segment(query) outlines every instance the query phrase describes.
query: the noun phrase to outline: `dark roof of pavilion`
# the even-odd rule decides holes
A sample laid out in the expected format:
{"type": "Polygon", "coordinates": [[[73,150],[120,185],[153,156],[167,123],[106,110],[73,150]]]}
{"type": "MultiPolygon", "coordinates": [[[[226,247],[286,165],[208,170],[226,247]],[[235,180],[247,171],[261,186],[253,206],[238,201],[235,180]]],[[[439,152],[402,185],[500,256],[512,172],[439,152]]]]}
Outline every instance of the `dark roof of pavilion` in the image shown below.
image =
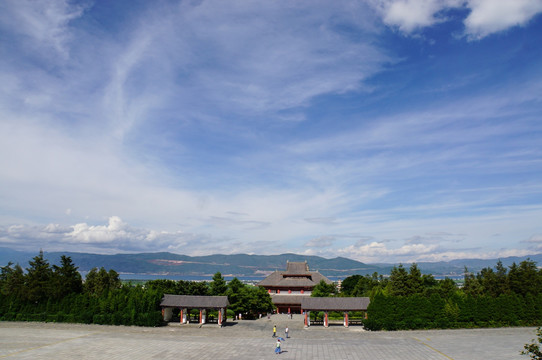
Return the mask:
{"type": "Polygon", "coordinates": [[[308,265],[306,261],[304,262],[289,262],[288,260],[287,265],[287,269],[285,273],[284,271],[284,274],[295,275],[304,275],[310,273],[308,265]]]}
{"type": "Polygon", "coordinates": [[[318,284],[323,279],[327,284],[331,284],[333,282],[317,271],[309,271],[308,266],[306,262],[287,262],[287,271],[275,271],[257,284],[257,285],[265,287],[272,287],[295,288],[295,287],[312,288],[318,284]]]}
{"type": "Polygon", "coordinates": [[[165,294],[161,302],[160,306],[165,307],[193,308],[224,308],[229,305],[228,296],[203,296],[181,295],[177,295],[165,294]]]}
{"type": "Polygon", "coordinates": [[[306,295],[287,295],[271,294],[271,298],[273,303],[276,305],[287,305],[294,304],[299,305],[302,303],[302,299],[310,296],[306,295]]]}
{"type": "Polygon", "coordinates": [[[368,297],[306,297],[302,299],[301,306],[303,310],[324,311],[354,311],[367,310],[370,300],[368,297]]]}

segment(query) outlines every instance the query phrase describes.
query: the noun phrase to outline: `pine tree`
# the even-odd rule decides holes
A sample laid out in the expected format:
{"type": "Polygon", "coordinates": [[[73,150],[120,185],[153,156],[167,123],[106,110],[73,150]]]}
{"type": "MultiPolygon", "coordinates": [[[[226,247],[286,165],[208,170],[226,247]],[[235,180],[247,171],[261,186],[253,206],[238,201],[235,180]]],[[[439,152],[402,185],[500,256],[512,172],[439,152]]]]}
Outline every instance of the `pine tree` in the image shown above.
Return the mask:
{"type": "Polygon", "coordinates": [[[391,292],[390,294],[394,296],[407,296],[409,293],[409,284],[408,286],[409,275],[401,263],[398,267],[394,267],[392,268],[389,280],[390,282],[391,292]]]}
{"type": "Polygon", "coordinates": [[[215,296],[220,296],[225,295],[227,290],[227,286],[226,282],[222,276],[223,275],[219,272],[218,272],[214,274],[213,279],[210,283],[209,286],[209,291],[210,295],[215,296]]]}
{"type": "Polygon", "coordinates": [[[66,296],[73,293],[81,293],[83,287],[82,282],[82,278],[76,267],[73,263],[70,257],[63,255],[61,257],[61,267],[53,265],[53,271],[52,280],[53,286],[52,293],[54,298],[61,299],[66,296]]]}
{"type": "Polygon", "coordinates": [[[52,271],[48,261],[44,257],[43,251],[41,249],[39,255],[33,258],[29,263],[30,267],[28,268],[25,277],[25,285],[27,298],[29,301],[37,303],[46,302],[49,295],[50,296],[52,284],[51,285],[52,271]]]}

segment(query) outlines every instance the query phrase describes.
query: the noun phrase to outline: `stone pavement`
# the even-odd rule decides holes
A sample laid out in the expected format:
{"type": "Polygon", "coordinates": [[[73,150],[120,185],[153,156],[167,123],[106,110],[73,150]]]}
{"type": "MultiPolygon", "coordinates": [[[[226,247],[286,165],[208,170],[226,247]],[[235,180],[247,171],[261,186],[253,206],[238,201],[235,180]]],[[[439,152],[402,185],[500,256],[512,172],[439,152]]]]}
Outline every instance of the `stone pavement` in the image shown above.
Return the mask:
{"type": "Polygon", "coordinates": [[[326,329],[318,325],[304,330],[302,315],[294,315],[294,319],[288,319],[286,315],[274,315],[269,319],[229,321],[227,326],[220,328],[213,323],[200,326],[196,324],[184,325],[173,324],[165,327],[153,328],[73,324],[31,323],[0,322],[0,359],[145,359],[196,359],[200,360],[245,359],[341,359],[432,360],[490,360],[529,359],[519,354],[525,343],[529,343],[535,336],[535,328],[520,328],[378,332],[365,331],[359,326],[352,326],[348,329],[338,325],[333,325],[326,329]],[[284,327],[289,326],[291,338],[284,341],[282,354],[274,355],[275,339],[271,338],[273,324],[277,325],[278,335],[284,337],[284,327]]]}

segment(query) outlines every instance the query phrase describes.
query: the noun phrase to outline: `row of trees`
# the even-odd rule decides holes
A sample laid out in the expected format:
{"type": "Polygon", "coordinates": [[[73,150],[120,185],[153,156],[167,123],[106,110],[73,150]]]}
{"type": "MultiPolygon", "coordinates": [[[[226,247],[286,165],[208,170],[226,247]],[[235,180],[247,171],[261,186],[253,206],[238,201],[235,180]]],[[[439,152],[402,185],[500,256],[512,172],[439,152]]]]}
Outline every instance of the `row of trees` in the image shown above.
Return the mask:
{"type": "Polygon", "coordinates": [[[272,311],[274,307],[269,294],[262,288],[245,285],[236,278],[227,283],[220,273],[215,274],[211,282],[156,280],[147,282],[145,286],[126,284],[122,284],[117,273],[113,270],[93,268],[86,276],[84,281],[70,257],[61,256],[60,266],[55,265],[51,266],[41,252],[29,262],[29,267],[24,271],[21,266],[10,263],[6,266],[0,268],[0,320],[77,322],[102,324],[156,326],[161,325],[162,321],[160,303],[164,293],[182,295],[227,295],[230,303],[229,312],[240,313],[247,317],[272,311]]]}
{"type": "MultiPolygon", "coordinates": [[[[34,257],[25,272],[19,265],[10,264],[0,268],[0,320],[32,320],[156,326],[161,324],[160,301],[165,293],[183,295],[228,295],[230,315],[242,313],[245,318],[273,311],[274,306],[269,295],[264,288],[245,285],[236,278],[227,283],[220,273],[216,273],[211,282],[159,280],[148,281],[143,287],[120,283],[119,275],[113,270],[93,269],[86,275],[85,282],[70,257],[62,256],[59,266],[51,266],[40,251],[39,256],[34,257]]],[[[354,274],[343,281],[340,291],[332,284],[321,282],[313,289],[312,296],[367,296],[372,299],[368,310],[369,318],[364,325],[371,329],[401,329],[515,325],[534,325],[542,323],[542,273],[531,260],[527,260],[506,269],[499,260],[495,268],[486,268],[476,275],[465,269],[464,284],[460,289],[452,279],[437,280],[431,275],[422,274],[416,264],[412,264],[408,270],[401,265],[393,268],[389,277],[376,274],[363,276],[354,274]]]]}
{"type": "Polygon", "coordinates": [[[502,295],[511,295],[515,294],[524,297],[528,294],[535,296],[542,293],[542,271],[537,268],[536,263],[530,260],[525,260],[518,265],[514,263],[507,269],[500,260],[494,269],[489,267],[483,269],[477,274],[472,273],[465,268],[463,287],[459,289],[455,281],[449,278],[442,280],[437,280],[430,274],[422,274],[416,263],[411,265],[408,271],[401,265],[394,267],[391,272],[389,277],[384,277],[375,273],[371,276],[354,275],[347,278],[342,282],[340,296],[367,296],[373,298],[378,294],[406,297],[414,295],[421,295],[427,297],[437,294],[443,297],[448,297],[459,291],[463,294],[476,297],[483,296],[498,297],[502,295]]]}
{"type": "Polygon", "coordinates": [[[41,252],[29,262],[29,266],[24,272],[21,266],[10,263],[0,269],[0,320],[72,322],[125,325],[155,326],[160,324],[161,320],[159,305],[162,295],[159,291],[145,289],[140,286],[123,285],[115,271],[111,270],[93,268],[86,276],[84,281],[70,257],[61,256],[60,266],[55,265],[51,266],[41,252]]]}
{"type": "Polygon", "coordinates": [[[373,330],[384,329],[390,330],[399,329],[474,327],[498,326],[535,325],[542,323],[542,270],[538,269],[535,262],[526,259],[518,265],[514,263],[508,269],[499,261],[494,268],[484,268],[479,274],[473,274],[465,268],[464,281],[460,289],[452,279],[437,280],[431,275],[422,275],[416,264],[412,264],[408,271],[401,265],[393,268],[388,278],[375,274],[368,276],[354,275],[343,280],[340,296],[369,296],[371,300],[368,310],[368,320],[364,322],[366,327],[373,330]]]}

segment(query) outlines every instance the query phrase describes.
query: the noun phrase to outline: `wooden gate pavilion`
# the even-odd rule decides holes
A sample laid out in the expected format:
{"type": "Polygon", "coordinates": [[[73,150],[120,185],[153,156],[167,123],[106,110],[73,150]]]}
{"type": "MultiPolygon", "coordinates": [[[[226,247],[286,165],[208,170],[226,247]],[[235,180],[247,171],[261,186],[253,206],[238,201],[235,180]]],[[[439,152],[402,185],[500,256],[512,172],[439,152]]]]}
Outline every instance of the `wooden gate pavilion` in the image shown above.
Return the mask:
{"type": "Polygon", "coordinates": [[[226,296],[205,296],[177,295],[165,294],[161,302],[162,312],[164,321],[170,321],[172,317],[174,308],[180,309],[180,323],[185,324],[189,323],[190,309],[199,309],[199,323],[204,325],[207,321],[207,310],[218,310],[218,325],[221,326],[226,322],[226,311],[229,304],[228,297],[226,296]]]}
{"type": "Polygon", "coordinates": [[[302,299],[301,306],[304,312],[305,321],[304,322],[306,327],[310,327],[310,311],[323,311],[324,315],[323,324],[325,328],[329,326],[328,312],[332,311],[343,312],[344,315],[343,324],[346,328],[350,324],[348,316],[348,311],[366,311],[370,301],[368,297],[308,297],[302,299]]]}

